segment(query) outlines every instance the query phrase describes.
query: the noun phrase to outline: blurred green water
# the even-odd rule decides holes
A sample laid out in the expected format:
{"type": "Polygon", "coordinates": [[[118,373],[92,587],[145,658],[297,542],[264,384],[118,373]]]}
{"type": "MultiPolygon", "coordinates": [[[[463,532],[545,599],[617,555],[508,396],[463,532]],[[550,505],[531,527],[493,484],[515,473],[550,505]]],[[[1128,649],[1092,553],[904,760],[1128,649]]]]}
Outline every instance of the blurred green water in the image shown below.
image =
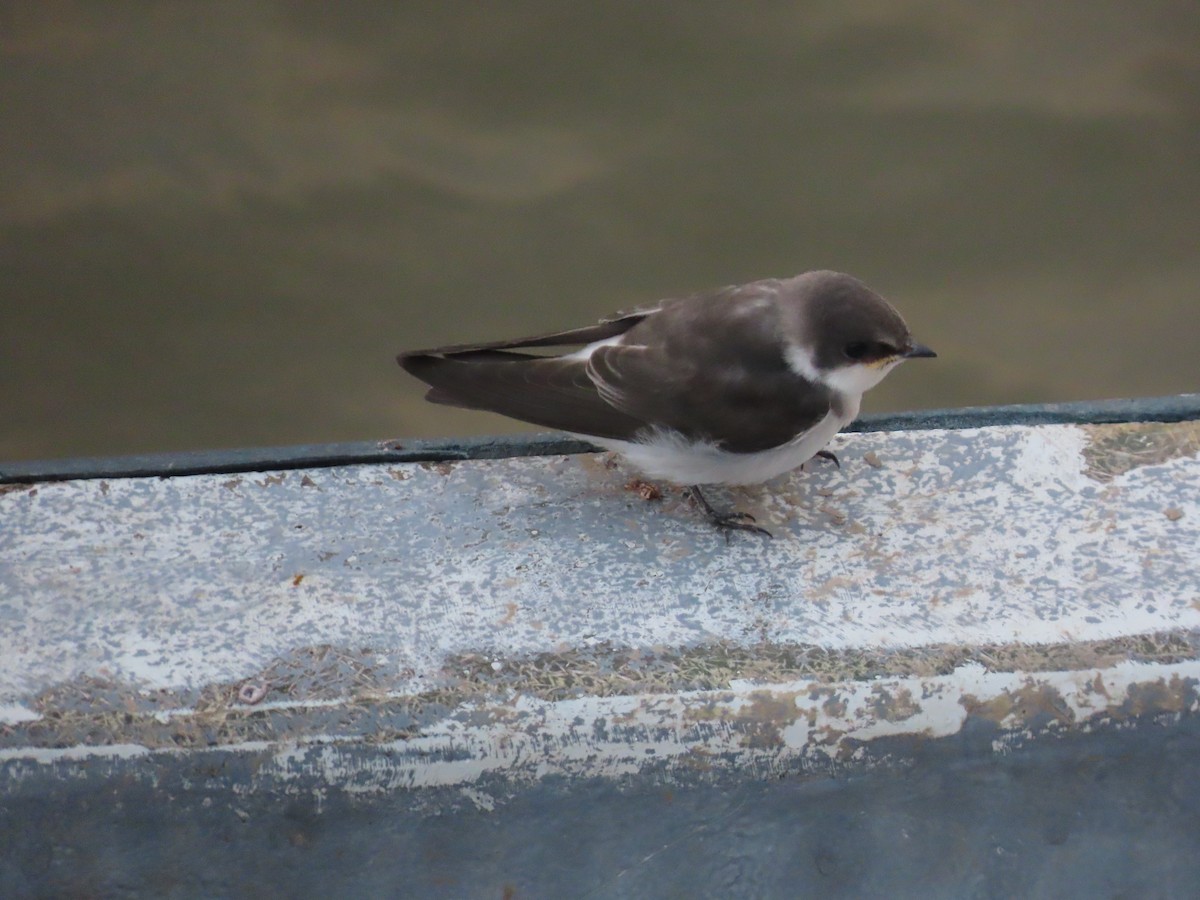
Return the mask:
{"type": "Polygon", "coordinates": [[[1157,394],[1200,389],[1200,6],[1176,2],[1017,4],[910,2],[600,5],[584,8],[553,2],[494,5],[245,2],[221,4],[9,4],[0,19],[0,459],[510,431],[521,426],[496,417],[429,406],[391,359],[402,348],[541,331],[591,321],[611,310],[721,284],[824,267],[851,271],[891,298],[940,359],[904,367],[866,399],[865,410],[1157,394]]]}

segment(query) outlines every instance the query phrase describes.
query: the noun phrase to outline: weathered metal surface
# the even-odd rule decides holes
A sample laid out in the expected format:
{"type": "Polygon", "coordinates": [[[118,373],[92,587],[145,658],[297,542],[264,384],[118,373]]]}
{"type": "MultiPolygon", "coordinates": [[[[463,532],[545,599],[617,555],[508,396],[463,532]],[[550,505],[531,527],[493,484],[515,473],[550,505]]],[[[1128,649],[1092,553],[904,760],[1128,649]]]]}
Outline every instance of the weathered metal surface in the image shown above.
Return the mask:
{"type": "MultiPolygon", "coordinates": [[[[956,839],[963,858],[945,870],[946,895],[1046,886],[1025,864],[1110,873],[1080,848],[1140,790],[1174,828],[1170,880],[1200,875],[1179,844],[1200,845],[1194,810],[1200,668],[1200,422],[870,432],[837,438],[842,471],[820,462],[766,487],[732,491],[721,499],[752,511],[777,537],[717,536],[673,490],[657,503],[624,488],[631,475],[597,455],[344,466],[261,473],[7,485],[0,494],[0,833],[16,841],[33,815],[46,833],[0,867],[0,894],[114,883],[89,841],[44,812],[48,796],[91,828],[233,833],[256,822],[304,851],[314,877],[333,879],[355,847],[316,836],[386,811],[391,854],[379,878],[410,878],[414,893],[493,897],[509,886],[538,896],[570,884],[552,852],[518,851],[491,829],[502,826],[527,843],[551,848],[569,826],[598,844],[586,860],[564,850],[607,897],[693,883],[677,869],[682,859],[726,893],[779,893],[779,872],[824,893],[883,891],[862,855],[855,807],[893,824],[906,860],[938,861],[924,841],[956,839]],[[1175,774],[1115,767],[1106,786],[1091,785],[1084,760],[1117,751],[1155,771],[1169,758],[1175,774]],[[1067,792],[1049,821],[997,811],[1008,793],[1035,805],[1067,792]],[[932,784],[991,806],[972,821],[928,793],[932,784]],[[875,790],[939,823],[867,802],[844,779],[869,779],[875,790]],[[990,839],[972,828],[989,829],[1011,858],[972,866],[990,839]],[[770,863],[777,840],[803,845],[802,862],[770,863]],[[423,845],[440,858],[415,875],[423,845]],[[612,822],[578,820],[577,802],[612,822]],[[136,809],[91,806],[102,795],[136,809]],[[710,822],[701,797],[721,810],[710,822]]],[[[243,856],[225,872],[199,867],[178,886],[186,894],[240,883],[252,861],[243,856]]],[[[130,859],[112,865],[142,891],[169,870],[130,859]]],[[[929,886],[891,858],[892,888],[929,886]]],[[[1136,866],[1098,886],[1155,885],[1136,866]]],[[[375,833],[362,838],[374,855],[386,853],[375,833]]],[[[274,866],[292,851],[264,848],[274,866]]]]}
{"type": "Polygon", "coordinates": [[[715,641],[869,648],[964,643],[1088,641],[1136,633],[1200,626],[1196,574],[1200,513],[1200,467],[1195,460],[1197,424],[1006,428],[940,432],[875,433],[838,438],[843,471],[822,462],[775,485],[727,493],[725,500],[755,512],[776,540],[720,539],[675,492],[655,504],[622,489],[630,476],[595,455],[303,470],[269,474],[51,483],[8,490],[0,499],[0,583],[5,625],[0,646],[0,689],[9,702],[51,685],[86,676],[103,676],[153,689],[201,688],[250,677],[277,657],[307,647],[368,648],[388,656],[392,690],[419,691],[437,683],[447,656],[482,652],[503,660],[562,648],[687,646],[715,641]],[[1133,430],[1176,436],[1176,444],[1118,474],[1088,454],[1100,439],[1133,430]]]}
{"type": "MultiPolygon", "coordinates": [[[[438,461],[578,453],[596,449],[584,442],[559,434],[525,434],[437,440],[413,439],[135,455],[122,457],[82,458],[0,462],[0,484],[60,480],[267,471],[354,464],[438,461]]],[[[846,431],[944,430],[1002,425],[1063,424],[1096,424],[1191,421],[1200,418],[1200,393],[1157,397],[1064,403],[1016,405],[866,414],[847,427],[846,431]]]]}

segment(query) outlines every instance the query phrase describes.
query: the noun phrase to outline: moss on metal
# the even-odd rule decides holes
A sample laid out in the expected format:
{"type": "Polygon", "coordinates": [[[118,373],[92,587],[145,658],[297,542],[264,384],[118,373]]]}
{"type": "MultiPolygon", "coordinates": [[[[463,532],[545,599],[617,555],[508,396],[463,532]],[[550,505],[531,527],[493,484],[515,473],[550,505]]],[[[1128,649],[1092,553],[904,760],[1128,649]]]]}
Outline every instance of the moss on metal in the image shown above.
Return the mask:
{"type": "Polygon", "coordinates": [[[1107,425],[1087,425],[1081,426],[1090,439],[1083,452],[1087,467],[1086,474],[1099,482],[1107,482],[1138,467],[1161,464],[1173,459],[1200,455],[1200,420],[1175,423],[1144,422],[1107,425]]]}

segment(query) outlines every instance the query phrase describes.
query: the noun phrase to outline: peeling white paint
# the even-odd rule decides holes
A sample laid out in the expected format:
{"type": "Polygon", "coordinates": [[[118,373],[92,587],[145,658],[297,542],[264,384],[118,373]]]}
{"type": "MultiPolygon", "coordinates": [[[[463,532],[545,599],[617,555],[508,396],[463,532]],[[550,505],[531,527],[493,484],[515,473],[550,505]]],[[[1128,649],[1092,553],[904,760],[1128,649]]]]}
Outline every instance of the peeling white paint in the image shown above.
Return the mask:
{"type": "Polygon", "coordinates": [[[607,469],[595,457],[548,457],[424,465],[355,466],[242,476],[223,475],[50,483],[0,496],[0,703],[12,706],[55,684],[83,677],[109,679],[148,690],[194,688],[251,677],[277,657],[312,646],[367,647],[387,659],[397,691],[419,691],[438,683],[448,655],[480,651],[499,661],[571,646],[677,647],[717,641],[751,647],[762,641],[854,649],[985,643],[1085,641],[1200,625],[1200,462],[1188,456],[1137,468],[1101,485],[1083,474],[1087,433],[1073,425],[845,435],[834,441],[846,469],[818,465],[764,487],[713,499],[749,509],[777,534],[773,542],[738,536],[726,546],[675,493],[659,504],[644,503],[622,489],[628,474],[607,469]],[[883,464],[878,469],[861,461],[869,452],[883,464]],[[843,514],[842,525],[821,509],[843,514]]]}
{"type": "Polygon", "coordinates": [[[1061,486],[1076,492],[1094,483],[1085,475],[1084,452],[1090,441],[1083,429],[1071,426],[1028,428],[1011,462],[1013,484],[1027,490],[1045,489],[1050,486],[1061,486]]]}
{"type": "MultiPolygon", "coordinates": [[[[805,681],[775,685],[738,684],[733,690],[652,696],[590,697],[550,703],[523,696],[511,706],[511,718],[483,726],[466,725],[452,717],[430,726],[420,738],[381,745],[393,753],[365,758],[333,742],[283,748],[260,772],[276,780],[302,779],[340,785],[358,793],[436,786],[470,785],[493,772],[528,781],[553,775],[618,778],[667,761],[682,763],[700,751],[708,767],[731,770],[753,764],[779,767],[803,758],[836,758],[849,741],[868,742],[888,736],[917,735],[933,738],[956,734],[967,720],[968,706],[986,704],[1030,690],[1045,691],[1062,700],[1064,716],[1073,717],[1072,727],[1084,727],[1123,705],[1131,687],[1183,679],[1200,682],[1200,661],[1169,665],[1121,664],[1112,668],[1035,674],[987,672],[980,666],[964,666],[951,675],[931,678],[902,678],[832,684],[805,681]],[[778,727],[779,744],[760,748],[748,742],[746,713],[765,699],[794,702],[795,720],[767,722],[778,727]],[[879,713],[880,695],[913,698],[912,714],[893,718],[879,713]]],[[[1016,710],[996,724],[1009,729],[1020,726],[1021,714],[1016,710]]]]}
{"type": "Polygon", "coordinates": [[[159,752],[180,753],[185,751],[157,751],[138,744],[108,744],[103,746],[81,745],[63,748],[24,748],[20,747],[8,748],[0,748],[0,762],[15,760],[23,760],[45,764],[70,761],[123,760],[149,756],[159,752]]]}
{"type": "Polygon", "coordinates": [[[983,710],[1003,733],[992,748],[1001,754],[1032,735],[1030,724],[1047,711],[1037,706],[1044,699],[1059,731],[1085,731],[1129,714],[1123,706],[1137,687],[1171,697],[1159,715],[1196,714],[1195,689],[1200,682],[1200,660],[1168,665],[1122,663],[1108,668],[1034,673],[990,672],[978,665],[963,666],[946,676],[889,678],[833,683],[804,680],[781,684],[735,683],[729,690],[653,695],[575,698],[552,703],[528,696],[470,704],[423,728],[419,736],[374,745],[364,754],[362,741],[333,734],[315,736],[302,743],[245,742],[212,748],[150,750],[137,744],[65,749],[15,748],[0,751],[0,761],[21,761],[33,765],[86,760],[97,762],[163,755],[176,758],[217,753],[256,755],[249,782],[233,786],[235,791],[300,790],[308,794],[333,787],[358,795],[457,786],[467,802],[488,810],[499,800],[481,785],[488,776],[501,776],[509,787],[553,776],[618,779],[652,769],[668,776],[700,768],[710,775],[726,772],[755,777],[827,763],[865,760],[865,748],[877,740],[896,737],[939,738],[959,733],[972,710],[983,710]]]}
{"type": "Polygon", "coordinates": [[[14,703],[8,704],[0,704],[0,725],[36,721],[42,717],[39,714],[23,705],[14,703]]]}

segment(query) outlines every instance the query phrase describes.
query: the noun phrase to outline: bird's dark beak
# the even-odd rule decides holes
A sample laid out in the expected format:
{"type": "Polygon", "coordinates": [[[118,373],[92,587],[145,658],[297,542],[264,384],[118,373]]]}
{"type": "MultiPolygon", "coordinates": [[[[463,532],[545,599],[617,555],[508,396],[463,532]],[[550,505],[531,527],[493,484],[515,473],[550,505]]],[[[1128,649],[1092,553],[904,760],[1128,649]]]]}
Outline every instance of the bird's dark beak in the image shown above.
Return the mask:
{"type": "Polygon", "coordinates": [[[907,359],[914,358],[934,358],[937,356],[936,352],[927,346],[914,342],[901,354],[901,358],[907,359]]]}

